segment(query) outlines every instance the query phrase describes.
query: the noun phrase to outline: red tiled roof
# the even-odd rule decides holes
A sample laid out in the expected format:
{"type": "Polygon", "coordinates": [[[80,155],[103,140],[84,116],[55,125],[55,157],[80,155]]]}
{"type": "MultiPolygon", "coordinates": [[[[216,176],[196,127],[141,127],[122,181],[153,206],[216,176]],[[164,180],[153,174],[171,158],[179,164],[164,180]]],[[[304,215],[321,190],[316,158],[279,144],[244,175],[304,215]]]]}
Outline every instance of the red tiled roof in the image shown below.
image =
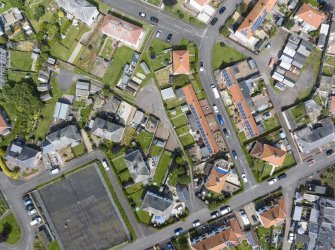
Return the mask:
{"type": "Polygon", "coordinates": [[[0,134],[5,130],[8,128],[10,128],[10,124],[6,121],[2,110],[0,110],[0,134]]]}
{"type": "Polygon", "coordinates": [[[282,166],[285,160],[286,156],[286,152],[282,150],[267,144],[261,144],[263,143],[257,141],[254,146],[252,150],[251,149],[250,154],[254,157],[270,163],[277,166],[282,166]]]}
{"type": "Polygon", "coordinates": [[[111,15],[106,15],[103,20],[103,22],[101,26],[101,31],[105,34],[110,36],[115,39],[130,43],[131,44],[136,47],[140,38],[141,38],[143,31],[142,27],[137,26],[126,21],[111,15]]]}
{"type": "Polygon", "coordinates": [[[269,14],[272,10],[276,4],[277,0],[259,0],[251,11],[241,24],[237,30],[238,32],[243,33],[245,32],[246,34],[245,36],[249,38],[252,37],[253,34],[251,29],[256,20],[263,15],[264,9],[269,14]]]}
{"type": "Polygon", "coordinates": [[[193,106],[200,123],[207,139],[209,145],[213,152],[214,153],[218,152],[220,150],[219,149],[216,142],[214,137],[211,131],[202,109],[193,88],[191,84],[189,84],[183,87],[183,91],[185,95],[186,101],[189,106],[193,106]]]}
{"type": "Polygon", "coordinates": [[[187,50],[174,50],[172,54],[173,64],[173,71],[174,75],[183,74],[188,74],[190,73],[189,56],[189,51],[187,50]]]}
{"type": "Polygon", "coordinates": [[[262,223],[265,228],[269,228],[275,225],[278,225],[284,222],[285,220],[286,214],[285,207],[285,203],[283,198],[282,198],[278,200],[276,205],[271,208],[271,209],[259,214],[260,220],[261,218],[262,223]]]}
{"type": "Polygon", "coordinates": [[[326,19],[326,15],[322,12],[316,9],[305,3],[299,8],[299,9],[297,13],[296,12],[296,16],[316,29],[318,29],[322,22],[326,19]]]}
{"type": "Polygon", "coordinates": [[[209,175],[205,187],[209,190],[220,194],[222,191],[227,178],[228,178],[228,174],[219,173],[215,167],[213,167],[209,175]]]}
{"type": "Polygon", "coordinates": [[[329,108],[329,112],[333,114],[335,113],[335,96],[331,96],[330,101],[329,108]]]}

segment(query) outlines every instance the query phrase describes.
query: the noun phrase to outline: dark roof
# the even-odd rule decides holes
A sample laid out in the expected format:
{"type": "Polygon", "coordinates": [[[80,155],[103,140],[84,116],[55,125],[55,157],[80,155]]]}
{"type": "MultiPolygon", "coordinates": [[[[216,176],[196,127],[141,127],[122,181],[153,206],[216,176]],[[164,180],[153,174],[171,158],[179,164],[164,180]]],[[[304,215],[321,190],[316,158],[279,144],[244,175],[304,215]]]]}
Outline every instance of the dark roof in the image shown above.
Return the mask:
{"type": "Polygon", "coordinates": [[[149,178],[150,176],[150,171],[145,161],[144,161],[141,153],[140,150],[135,150],[124,157],[127,167],[135,183],[136,182],[141,182],[149,178]]]}
{"type": "Polygon", "coordinates": [[[173,206],[173,201],[148,191],[145,195],[143,199],[141,209],[155,215],[163,216],[163,217],[167,218],[170,216],[173,206]]]}
{"type": "Polygon", "coordinates": [[[28,146],[21,142],[14,141],[10,146],[8,146],[5,157],[5,159],[13,164],[16,164],[22,167],[28,167],[26,168],[32,167],[35,160],[36,155],[40,152],[39,151],[28,146]]]}

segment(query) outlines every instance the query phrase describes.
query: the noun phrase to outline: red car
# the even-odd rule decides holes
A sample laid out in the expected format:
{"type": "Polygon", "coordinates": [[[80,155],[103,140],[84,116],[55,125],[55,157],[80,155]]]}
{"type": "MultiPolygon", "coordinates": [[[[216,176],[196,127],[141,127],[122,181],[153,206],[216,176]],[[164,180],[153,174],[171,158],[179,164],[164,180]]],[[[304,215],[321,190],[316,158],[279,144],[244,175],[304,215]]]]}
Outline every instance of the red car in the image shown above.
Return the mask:
{"type": "Polygon", "coordinates": [[[315,164],[315,160],[313,159],[311,159],[307,161],[308,165],[312,165],[315,164]]]}

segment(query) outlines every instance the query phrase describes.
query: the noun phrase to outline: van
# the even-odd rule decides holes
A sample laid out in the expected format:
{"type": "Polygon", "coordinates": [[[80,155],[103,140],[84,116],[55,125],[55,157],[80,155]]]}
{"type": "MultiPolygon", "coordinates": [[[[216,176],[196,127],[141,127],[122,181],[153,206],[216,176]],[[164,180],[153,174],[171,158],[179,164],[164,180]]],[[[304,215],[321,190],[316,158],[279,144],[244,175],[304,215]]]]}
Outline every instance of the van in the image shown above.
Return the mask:
{"type": "Polygon", "coordinates": [[[231,210],[232,209],[228,206],[224,207],[221,207],[220,210],[221,215],[223,215],[228,214],[231,210]]]}
{"type": "Polygon", "coordinates": [[[31,222],[30,223],[31,227],[32,226],[38,225],[42,220],[41,217],[37,216],[38,217],[33,218],[31,222]]]}
{"type": "Polygon", "coordinates": [[[56,174],[60,172],[60,170],[57,166],[57,168],[53,168],[50,172],[51,176],[52,175],[56,174]]]}

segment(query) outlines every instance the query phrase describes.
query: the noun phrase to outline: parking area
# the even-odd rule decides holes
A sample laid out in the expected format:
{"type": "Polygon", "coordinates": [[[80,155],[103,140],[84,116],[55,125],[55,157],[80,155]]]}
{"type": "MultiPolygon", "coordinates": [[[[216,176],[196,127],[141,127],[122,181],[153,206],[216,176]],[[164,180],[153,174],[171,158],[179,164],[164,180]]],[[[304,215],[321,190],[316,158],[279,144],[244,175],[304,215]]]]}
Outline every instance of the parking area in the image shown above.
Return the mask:
{"type": "Polygon", "coordinates": [[[48,213],[53,223],[65,249],[81,249],[85,250],[102,249],[106,249],[120,244],[128,240],[129,234],[123,221],[114,203],[105,188],[95,165],[91,165],[56,182],[48,185],[39,190],[42,199],[48,213]]]}

